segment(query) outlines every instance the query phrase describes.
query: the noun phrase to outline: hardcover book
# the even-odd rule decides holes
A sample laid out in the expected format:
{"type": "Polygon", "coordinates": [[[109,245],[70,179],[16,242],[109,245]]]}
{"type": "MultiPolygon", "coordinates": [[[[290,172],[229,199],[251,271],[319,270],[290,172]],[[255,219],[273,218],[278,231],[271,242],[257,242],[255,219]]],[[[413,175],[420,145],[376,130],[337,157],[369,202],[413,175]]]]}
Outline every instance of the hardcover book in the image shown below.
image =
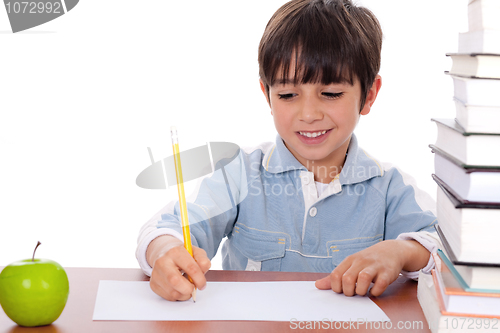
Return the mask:
{"type": "Polygon", "coordinates": [[[482,78],[474,78],[452,75],[449,76],[453,79],[454,93],[454,97],[466,104],[469,104],[481,106],[491,106],[496,107],[500,106],[500,96],[494,92],[500,91],[500,79],[482,78]]]}
{"type": "Polygon", "coordinates": [[[430,119],[435,122],[437,126],[438,132],[437,138],[435,146],[454,158],[465,164],[481,168],[486,167],[491,167],[496,169],[500,169],[500,156],[495,149],[500,146],[500,134],[482,133],[473,133],[467,132],[453,119],[434,119],[430,119]]]}
{"type": "Polygon", "coordinates": [[[500,54],[463,53],[449,53],[446,55],[452,59],[452,66],[448,74],[473,78],[485,78],[500,79],[500,54]]]}
{"type": "Polygon", "coordinates": [[[436,267],[436,271],[441,272],[448,272],[453,275],[455,279],[464,291],[483,293],[493,293],[500,294],[500,267],[475,266],[461,265],[454,265],[442,250],[438,249],[437,253],[432,254],[436,267]]]}
{"type": "Polygon", "coordinates": [[[434,154],[434,164],[435,176],[443,182],[445,187],[460,201],[464,203],[476,203],[480,204],[485,203],[500,204],[500,168],[482,167],[472,167],[460,161],[434,145],[430,145],[431,149],[434,154]]]}
{"type": "Polygon", "coordinates": [[[492,264],[500,264],[500,243],[497,236],[500,231],[500,205],[484,204],[466,204],[460,201],[449,192],[440,180],[434,174],[433,178],[438,183],[437,202],[437,216],[439,227],[445,238],[444,242],[448,243],[455,257],[461,261],[476,262],[480,263],[485,262],[492,264]]]}
{"type": "Polygon", "coordinates": [[[467,104],[455,98],[454,98],[456,113],[456,121],[466,132],[485,133],[500,134],[500,107],[486,106],[480,106],[471,104],[467,104]]]}
{"type": "Polygon", "coordinates": [[[432,333],[447,333],[492,332],[498,332],[500,329],[500,319],[494,318],[478,318],[463,316],[444,315],[441,311],[438,303],[436,291],[434,285],[432,275],[420,272],[419,274],[417,292],[417,297],[429,327],[432,333]]]}
{"type": "Polygon", "coordinates": [[[432,275],[438,303],[442,314],[444,315],[461,316],[467,316],[491,318],[500,318],[500,294],[467,292],[460,288],[452,275],[441,276],[433,269],[432,275]],[[448,278],[445,282],[444,278],[448,278]]]}
{"type": "Polygon", "coordinates": [[[435,225],[435,228],[445,250],[451,262],[455,265],[473,266],[496,267],[500,267],[500,263],[493,261],[484,261],[483,258],[473,258],[469,261],[466,261],[461,258],[454,252],[447,239],[443,232],[439,226],[440,225],[435,225]]]}

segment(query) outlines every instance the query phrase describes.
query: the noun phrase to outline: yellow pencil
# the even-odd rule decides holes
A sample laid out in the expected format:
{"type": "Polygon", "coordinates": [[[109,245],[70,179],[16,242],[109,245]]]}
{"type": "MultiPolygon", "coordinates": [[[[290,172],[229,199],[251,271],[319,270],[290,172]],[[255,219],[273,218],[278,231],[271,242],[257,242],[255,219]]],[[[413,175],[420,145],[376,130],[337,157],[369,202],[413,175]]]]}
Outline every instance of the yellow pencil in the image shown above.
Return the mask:
{"type": "MultiPolygon", "coordinates": [[[[178,141],[177,130],[175,126],[171,126],[171,131],[172,143],[173,149],[174,159],[176,174],[178,193],[182,227],[183,232],[184,246],[191,256],[193,257],[193,252],[190,234],[190,230],[188,218],[187,207],[184,189],[181,163],[179,151],[179,145],[178,141]]],[[[195,286],[192,296],[194,302],[196,302],[196,288],[195,286]]],[[[188,276],[189,281],[194,284],[193,280],[188,276]]]]}

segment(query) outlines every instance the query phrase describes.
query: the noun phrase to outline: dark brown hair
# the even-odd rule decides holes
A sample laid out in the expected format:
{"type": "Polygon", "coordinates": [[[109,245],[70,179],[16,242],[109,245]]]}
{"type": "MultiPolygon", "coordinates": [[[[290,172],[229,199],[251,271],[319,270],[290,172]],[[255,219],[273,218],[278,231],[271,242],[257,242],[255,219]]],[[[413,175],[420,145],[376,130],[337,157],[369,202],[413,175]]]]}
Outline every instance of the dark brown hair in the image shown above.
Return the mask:
{"type": "Polygon", "coordinates": [[[352,85],[358,79],[361,86],[361,108],[363,108],[367,94],[373,83],[380,68],[380,59],[382,40],[382,33],[380,25],[377,19],[371,11],[363,7],[354,6],[350,0],[292,0],[277,10],[268,23],[260,42],[258,58],[259,64],[259,74],[269,97],[269,87],[284,80],[289,78],[291,64],[295,63],[293,83],[319,83],[326,84],[346,82],[352,85]]]}

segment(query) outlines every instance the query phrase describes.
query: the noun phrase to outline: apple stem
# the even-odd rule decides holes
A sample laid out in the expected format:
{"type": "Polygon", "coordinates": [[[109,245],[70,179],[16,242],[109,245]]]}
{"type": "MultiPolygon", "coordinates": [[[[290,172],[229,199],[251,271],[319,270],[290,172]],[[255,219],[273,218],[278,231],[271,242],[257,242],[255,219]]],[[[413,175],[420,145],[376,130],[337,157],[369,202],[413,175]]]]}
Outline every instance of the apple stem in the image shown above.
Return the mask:
{"type": "Polygon", "coordinates": [[[41,245],[41,242],[38,241],[33,253],[32,262],[34,262],[34,259],[35,253],[39,245],[41,245]]]}

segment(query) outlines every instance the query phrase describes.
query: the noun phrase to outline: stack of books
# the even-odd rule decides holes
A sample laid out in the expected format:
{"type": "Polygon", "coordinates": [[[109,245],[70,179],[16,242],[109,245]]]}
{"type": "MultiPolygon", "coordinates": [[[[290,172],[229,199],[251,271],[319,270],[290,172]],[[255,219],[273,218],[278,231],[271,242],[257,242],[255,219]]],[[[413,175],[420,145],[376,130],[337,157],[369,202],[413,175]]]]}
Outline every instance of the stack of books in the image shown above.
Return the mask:
{"type": "Polygon", "coordinates": [[[431,119],[437,124],[438,134],[436,142],[430,146],[434,154],[435,172],[432,176],[438,185],[437,200],[437,212],[438,224],[436,228],[445,249],[435,256],[436,266],[432,276],[421,276],[418,288],[418,297],[432,332],[483,331],[500,331],[500,19],[500,0],[469,0],[468,7],[469,32],[459,34],[458,53],[447,54],[452,60],[452,66],[448,74],[453,80],[456,111],[455,119],[431,119]]]}

